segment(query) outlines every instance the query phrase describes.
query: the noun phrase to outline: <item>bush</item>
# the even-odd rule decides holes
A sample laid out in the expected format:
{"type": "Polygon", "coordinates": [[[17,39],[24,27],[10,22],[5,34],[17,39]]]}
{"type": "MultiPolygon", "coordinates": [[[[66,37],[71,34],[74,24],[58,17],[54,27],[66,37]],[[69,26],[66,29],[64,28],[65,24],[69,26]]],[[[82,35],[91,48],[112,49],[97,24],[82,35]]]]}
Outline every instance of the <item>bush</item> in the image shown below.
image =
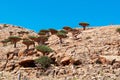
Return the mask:
{"type": "Polygon", "coordinates": [[[61,31],[60,30],[57,34],[58,37],[62,38],[66,38],[67,37],[66,33],[65,33],[61,31]]]}
{"type": "Polygon", "coordinates": [[[29,36],[28,35],[29,39],[34,40],[38,38],[37,36],[29,36]]]}
{"type": "Polygon", "coordinates": [[[46,56],[43,56],[37,59],[35,59],[35,63],[38,64],[37,66],[42,68],[45,69],[49,67],[52,62],[51,58],[50,58],[46,56]]]}
{"type": "Polygon", "coordinates": [[[120,32],[120,28],[117,28],[116,30],[119,34],[120,32]]]}
{"type": "Polygon", "coordinates": [[[53,50],[47,46],[45,45],[38,45],[40,46],[36,46],[36,49],[41,52],[45,55],[45,53],[49,53],[54,51],[53,50]]]}
{"type": "Polygon", "coordinates": [[[64,30],[61,30],[59,31],[65,34],[69,33],[68,32],[64,30]]]}

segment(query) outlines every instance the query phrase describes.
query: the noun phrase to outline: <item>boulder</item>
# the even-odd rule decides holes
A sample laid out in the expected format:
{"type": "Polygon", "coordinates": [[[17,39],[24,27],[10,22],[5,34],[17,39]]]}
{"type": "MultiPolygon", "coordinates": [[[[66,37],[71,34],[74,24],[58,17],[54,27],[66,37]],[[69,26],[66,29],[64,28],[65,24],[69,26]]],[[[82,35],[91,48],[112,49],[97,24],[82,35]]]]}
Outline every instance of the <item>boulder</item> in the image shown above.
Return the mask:
{"type": "Polygon", "coordinates": [[[30,59],[26,59],[28,60],[23,60],[19,62],[19,65],[23,67],[36,67],[34,60],[30,59]]]}
{"type": "Polygon", "coordinates": [[[115,58],[116,61],[120,61],[120,56],[107,55],[106,56],[102,55],[99,56],[102,57],[103,57],[110,61],[113,61],[115,58]]]}
{"type": "Polygon", "coordinates": [[[96,63],[101,64],[106,64],[108,62],[106,58],[104,57],[98,57],[98,60],[97,58],[96,63]]]}
{"type": "Polygon", "coordinates": [[[71,58],[69,57],[65,57],[61,59],[60,63],[63,65],[69,65],[71,62],[71,58]]]}

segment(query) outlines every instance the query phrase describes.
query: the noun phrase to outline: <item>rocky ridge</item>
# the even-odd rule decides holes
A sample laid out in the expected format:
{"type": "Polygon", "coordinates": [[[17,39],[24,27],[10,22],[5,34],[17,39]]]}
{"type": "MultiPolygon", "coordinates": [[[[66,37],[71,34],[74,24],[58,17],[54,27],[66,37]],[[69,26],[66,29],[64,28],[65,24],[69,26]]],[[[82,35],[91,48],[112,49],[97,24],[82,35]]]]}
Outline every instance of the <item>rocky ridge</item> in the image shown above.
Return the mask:
{"type": "MultiPolygon", "coordinates": [[[[32,60],[40,56],[42,56],[42,53],[38,52],[31,46],[31,50],[29,50],[26,55],[25,52],[26,46],[20,42],[17,44],[17,48],[13,48],[13,45],[11,44],[4,46],[0,42],[0,53],[1,51],[0,58],[0,63],[1,67],[0,69],[2,69],[6,62],[6,57],[7,53],[18,53],[18,56],[13,56],[15,57],[10,56],[7,64],[5,68],[5,69],[0,71],[0,79],[5,80],[13,80],[17,80],[17,76],[21,74],[21,78],[25,80],[25,78],[28,80],[110,80],[120,80],[120,34],[115,30],[120,27],[120,26],[111,25],[109,26],[104,26],[97,28],[88,29],[84,31],[81,31],[78,35],[77,33],[77,38],[78,39],[74,40],[72,35],[70,32],[66,35],[70,36],[66,38],[63,41],[62,47],[60,47],[59,42],[59,38],[55,35],[51,35],[47,43],[49,43],[48,46],[50,46],[55,52],[50,53],[48,56],[56,59],[56,61],[60,63],[58,66],[52,65],[51,66],[47,71],[43,73],[42,70],[39,70],[35,67],[30,67],[24,68],[26,67],[20,67],[18,63],[23,61],[26,60],[32,60]],[[12,67],[14,64],[15,68],[13,70],[12,67]]],[[[20,27],[8,25],[10,27],[3,27],[3,25],[0,25],[1,26],[0,33],[0,40],[3,40],[10,36],[9,32],[12,31],[14,32],[13,35],[18,35],[18,33],[16,32],[23,31],[28,31],[29,33],[22,36],[24,38],[28,37],[28,35],[37,35],[36,33],[20,27]]]]}

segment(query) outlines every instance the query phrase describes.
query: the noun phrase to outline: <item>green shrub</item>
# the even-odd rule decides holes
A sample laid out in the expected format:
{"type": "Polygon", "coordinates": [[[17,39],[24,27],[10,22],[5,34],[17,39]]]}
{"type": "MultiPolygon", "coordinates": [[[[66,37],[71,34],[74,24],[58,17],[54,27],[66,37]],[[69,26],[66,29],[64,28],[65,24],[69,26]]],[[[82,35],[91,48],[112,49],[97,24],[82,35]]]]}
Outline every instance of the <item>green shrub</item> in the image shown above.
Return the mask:
{"type": "Polygon", "coordinates": [[[61,30],[59,31],[65,34],[69,33],[68,32],[64,30],[61,30]]]}
{"type": "Polygon", "coordinates": [[[36,46],[36,49],[44,54],[44,55],[48,53],[53,52],[53,50],[47,46],[45,45],[38,45],[40,46],[36,46]]]}
{"type": "Polygon", "coordinates": [[[117,28],[116,30],[119,34],[120,32],[120,28],[117,28]]]}
{"type": "Polygon", "coordinates": [[[28,35],[29,39],[34,40],[39,37],[35,36],[29,36],[28,35]]]}
{"type": "Polygon", "coordinates": [[[66,33],[65,33],[61,31],[60,30],[57,34],[58,37],[61,38],[66,38],[67,37],[66,33]]]}
{"type": "Polygon", "coordinates": [[[37,59],[35,59],[35,63],[36,63],[38,67],[40,67],[44,69],[48,68],[52,62],[51,58],[50,58],[46,56],[43,56],[37,59]]]}

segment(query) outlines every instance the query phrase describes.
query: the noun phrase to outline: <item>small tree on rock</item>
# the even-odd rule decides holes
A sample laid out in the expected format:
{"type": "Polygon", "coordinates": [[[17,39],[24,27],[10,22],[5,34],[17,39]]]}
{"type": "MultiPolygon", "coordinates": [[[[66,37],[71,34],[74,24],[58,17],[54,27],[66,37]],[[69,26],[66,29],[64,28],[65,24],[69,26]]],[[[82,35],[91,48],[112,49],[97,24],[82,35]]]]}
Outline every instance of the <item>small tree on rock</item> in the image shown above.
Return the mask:
{"type": "Polygon", "coordinates": [[[38,45],[40,46],[36,46],[37,51],[39,51],[43,53],[43,55],[45,55],[51,52],[53,52],[53,50],[49,47],[45,45],[38,45]]]}
{"type": "Polygon", "coordinates": [[[50,30],[43,30],[45,29],[41,30],[40,29],[39,34],[40,32],[45,33],[45,34],[48,38],[50,36],[49,31],[50,30]]]}
{"type": "Polygon", "coordinates": [[[36,42],[40,45],[46,44],[45,43],[47,40],[48,42],[48,37],[46,36],[42,36],[36,37],[38,36],[29,36],[30,39],[36,42]]]}
{"type": "Polygon", "coordinates": [[[63,43],[62,39],[67,37],[66,33],[61,31],[60,31],[56,34],[59,38],[60,42],[61,45],[63,43]]]}
{"type": "Polygon", "coordinates": [[[27,46],[27,50],[28,50],[30,45],[34,45],[35,47],[35,45],[34,41],[32,41],[28,39],[24,39],[22,43],[26,45],[27,46]]]}
{"type": "Polygon", "coordinates": [[[16,48],[16,43],[21,40],[21,38],[17,36],[11,36],[8,38],[10,41],[11,42],[14,44],[14,48],[16,48]]]}
{"type": "Polygon", "coordinates": [[[33,41],[37,41],[35,40],[39,37],[35,36],[29,36],[29,40],[30,39],[33,41]]]}
{"type": "Polygon", "coordinates": [[[83,30],[85,30],[88,25],[89,27],[89,23],[85,22],[80,22],[79,25],[83,27],[83,30]]]}

